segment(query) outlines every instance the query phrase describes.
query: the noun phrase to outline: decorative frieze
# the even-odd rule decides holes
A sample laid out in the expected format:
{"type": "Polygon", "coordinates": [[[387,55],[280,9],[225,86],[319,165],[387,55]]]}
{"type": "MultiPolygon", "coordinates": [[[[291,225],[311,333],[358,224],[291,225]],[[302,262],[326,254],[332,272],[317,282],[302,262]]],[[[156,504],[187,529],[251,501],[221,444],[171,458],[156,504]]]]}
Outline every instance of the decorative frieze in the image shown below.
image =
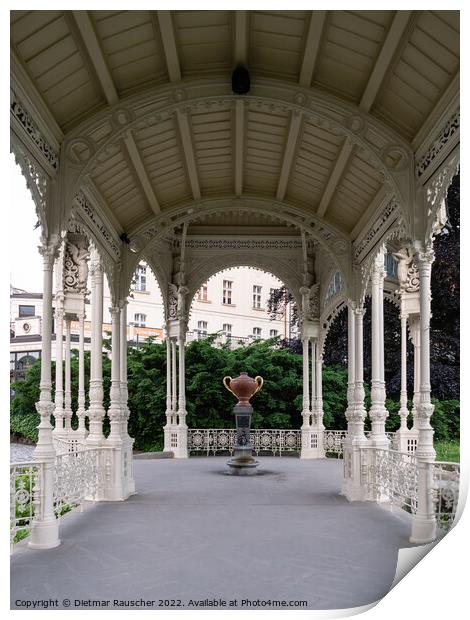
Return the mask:
{"type": "Polygon", "coordinates": [[[81,209],[88,217],[92,224],[92,228],[98,233],[97,238],[103,238],[110,249],[112,254],[119,259],[121,255],[121,251],[117,241],[114,236],[103,222],[90,203],[83,192],[80,191],[74,198],[81,209]]]}
{"type": "Polygon", "coordinates": [[[460,111],[458,108],[454,113],[447,121],[445,125],[436,138],[429,147],[425,154],[420,159],[417,163],[415,170],[417,178],[421,178],[428,168],[449,142],[454,135],[460,130],[460,111]]]}
{"type": "MultiPolygon", "coordinates": [[[[197,249],[216,249],[220,250],[233,249],[235,250],[240,249],[267,250],[272,249],[276,250],[297,249],[301,247],[301,240],[297,239],[288,240],[276,239],[263,240],[249,239],[187,239],[185,243],[186,248],[197,249]]],[[[180,240],[176,240],[177,245],[180,240]]]]}
{"type": "Polygon", "coordinates": [[[369,228],[367,232],[355,246],[353,255],[355,263],[360,263],[363,258],[368,254],[371,249],[387,230],[388,230],[395,220],[398,215],[400,208],[394,196],[385,206],[369,228]]]}
{"type": "Polygon", "coordinates": [[[16,93],[11,91],[10,111],[13,116],[19,123],[25,132],[38,149],[44,158],[53,169],[57,171],[59,163],[58,156],[57,154],[44,137],[33,120],[17,97],[16,93]]]}

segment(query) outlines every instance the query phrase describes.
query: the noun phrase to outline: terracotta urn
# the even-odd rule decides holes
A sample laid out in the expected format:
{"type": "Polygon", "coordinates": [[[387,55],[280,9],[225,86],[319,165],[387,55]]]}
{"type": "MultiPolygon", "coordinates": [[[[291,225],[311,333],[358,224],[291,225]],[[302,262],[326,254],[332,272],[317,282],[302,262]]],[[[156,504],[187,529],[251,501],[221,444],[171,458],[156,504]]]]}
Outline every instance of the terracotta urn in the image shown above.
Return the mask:
{"type": "Polygon", "coordinates": [[[246,372],[242,372],[239,377],[233,379],[228,376],[224,377],[223,383],[227,390],[233,393],[238,400],[238,405],[248,405],[250,398],[260,390],[263,384],[263,378],[260,376],[256,376],[255,378],[249,377],[246,372]]]}

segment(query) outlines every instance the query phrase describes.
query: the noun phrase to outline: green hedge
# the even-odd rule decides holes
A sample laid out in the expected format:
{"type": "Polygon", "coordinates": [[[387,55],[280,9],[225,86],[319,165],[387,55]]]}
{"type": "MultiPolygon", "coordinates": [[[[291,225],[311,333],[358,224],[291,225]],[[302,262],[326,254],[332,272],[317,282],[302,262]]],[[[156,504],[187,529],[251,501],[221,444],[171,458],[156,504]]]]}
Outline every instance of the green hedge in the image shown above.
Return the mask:
{"type": "MultiPolygon", "coordinates": [[[[253,399],[254,412],[253,423],[254,428],[299,428],[301,424],[302,394],[302,356],[277,347],[273,340],[260,341],[232,350],[225,346],[213,347],[214,337],[192,342],[186,348],[186,363],[187,423],[192,428],[230,427],[234,424],[232,412],[234,398],[222,385],[222,378],[227,375],[234,377],[244,370],[252,376],[261,375],[264,379],[264,387],[253,399]]],[[[129,434],[135,438],[135,448],[141,450],[157,450],[163,447],[163,426],[166,421],[166,345],[149,342],[137,348],[130,348],[128,354],[128,380],[130,417],[129,422],[129,434]]],[[[13,384],[16,394],[11,407],[11,432],[35,440],[39,418],[34,405],[39,396],[40,361],[29,370],[26,380],[13,384]]],[[[325,367],[323,373],[324,424],[327,428],[346,429],[345,413],[346,408],[347,371],[340,367],[325,367]]],[[[434,400],[435,410],[432,420],[436,440],[458,439],[459,434],[459,400],[434,400]]],[[[387,430],[396,430],[400,422],[398,414],[399,402],[387,399],[387,407],[390,413],[387,423],[387,430]]],[[[103,371],[106,408],[109,402],[110,362],[107,355],[103,355],[103,371]]],[[[72,373],[73,407],[76,407],[78,364],[77,356],[72,355],[72,373]]],[[[86,389],[88,385],[89,354],[86,353],[86,389]]],[[[369,389],[366,385],[366,406],[370,401],[369,389]]]]}

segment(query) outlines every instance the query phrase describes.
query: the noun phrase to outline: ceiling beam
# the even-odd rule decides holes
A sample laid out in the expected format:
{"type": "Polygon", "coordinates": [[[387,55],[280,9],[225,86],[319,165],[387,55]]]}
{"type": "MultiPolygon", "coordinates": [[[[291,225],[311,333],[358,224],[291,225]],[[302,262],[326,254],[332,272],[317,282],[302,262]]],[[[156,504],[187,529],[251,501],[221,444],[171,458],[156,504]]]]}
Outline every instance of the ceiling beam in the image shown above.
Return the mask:
{"type": "Polygon", "coordinates": [[[291,171],[301,131],[302,121],[302,114],[297,111],[293,111],[291,115],[290,125],[285,147],[284,150],[284,155],[278,182],[278,186],[276,196],[278,200],[284,200],[291,171]]]}
{"type": "Polygon", "coordinates": [[[119,101],[119,96],[115,86],[105,58],[88,12],[84,10],[74,10],[72,14],[86,48],[89,57],[95,71],[104,94],[109,105],[113,105],[119,101]]]}
{"type": "Polygon", "coordinates": [[[243,192],[243,172],[244,156],[245,134],[245,109],[244,102],[240,99],[238,99],[235,104],[234,119],[234,142],[235,146],[234,163],[234,172],[235,194],[239,197],[243,192]]]}
{"type": "Polygon", "coordinates": [[[391,25],[376,61],[358,107],[367,112],[371,109],[376,99],[380,89],[397,51],[400,46],[402,38],[409,26],[413,11],[409,11],[397,10],[391,25]]]}
{"type": "Polygon", "coordinates": [[[134,168],[141,185],[143,191],[154,214],[159,215],[161,210],[152,185],[146,170],[131,130],[124,137],[124,142],[131,162],[134,168]]]}
{"type": "Polygon", "coordinates": [[[362,215],[351,232],[350,235],[353,241],[357,238],[362,231],[364,227],[368,224],[375,213],[390,194],[390,189],[384,184],[378,191],[370,203],[366,210],[362,215]]]}
{"type": "Polygon", "coordinates": [[[323,192],[317,211],[317,216],[322,217],[324,216],[346,167],[353,150],[354,144],[346,138],[343,144],[330,176],[323,192]]]}
{"type": "Polygon", "coordinates": [[[316,63],[320,46],[327,11],[322,10],[312,11],[306,40],[301,68],[299,76],[299,85],[306,88],[310,87],[312,82],[316,63]]]}
{"type": "Polygon", "coordinates": [[[176,112],[176,117],[179,129],[183,151],[186,163],[187,170],[191,188],[194,200],[200,200],[201,196],[193,142],[191,129],[189,123],[187,112],[177,109],[176,112]]]}
{"type": "Polygon", "coordinates": [[[234,17],[235,22],[234,29],[235,34],[234,41],[234,62],[235,66],[240,64],[242,65],[246,65],[248,60],[249,40],[249,15],[248,11],[236,10],[234,17]]]}
{"type": "Polygon", "coordinates": [[[159,10],[157,14],[161,37],[166,60],[168,74],[170,82],[176,82],[181,80],[181,71],[176,42],[175,34],[171,12],[168,10],[159,10]]]}

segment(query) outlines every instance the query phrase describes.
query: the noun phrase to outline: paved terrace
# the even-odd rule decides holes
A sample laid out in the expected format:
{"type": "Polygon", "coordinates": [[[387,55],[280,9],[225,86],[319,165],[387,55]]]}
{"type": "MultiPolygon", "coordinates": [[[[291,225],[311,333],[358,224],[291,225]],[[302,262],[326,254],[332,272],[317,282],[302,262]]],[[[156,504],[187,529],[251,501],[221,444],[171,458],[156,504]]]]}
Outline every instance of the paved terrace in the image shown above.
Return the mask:
{"type": "Polygon", "coordinates": [[[248,478],[224,476],[226,457],[196,458],[186,460],[134,460],[138,494],[125,502],[90,505],[82,514],[78,511],[61,518],[61,547],[45,551],[30,551],[23,542],[16,545],[12,560],[11,601],[14,609],[16,599],[92,599],[112,601],[116,599],[179,599],[186,608],[190,599],[238,599],[239,609],[242,599],[307,600],[307,609],[323,609],[361,606],[373,602],[386,594],[394,578],[399,548],[408,546],[409,522],[372,503],[349,503],[339,495],[342,461],[333,460],[301,461],[296,458],[260,458],[259,476],[248,478]]]}

